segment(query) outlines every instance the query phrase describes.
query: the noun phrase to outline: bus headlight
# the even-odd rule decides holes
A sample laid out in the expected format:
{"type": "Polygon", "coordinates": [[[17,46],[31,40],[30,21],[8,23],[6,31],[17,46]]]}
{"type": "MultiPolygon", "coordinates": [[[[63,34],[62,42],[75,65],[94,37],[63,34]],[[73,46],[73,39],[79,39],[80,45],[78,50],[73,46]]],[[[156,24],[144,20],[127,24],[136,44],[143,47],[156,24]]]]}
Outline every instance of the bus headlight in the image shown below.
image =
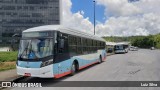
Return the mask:
{"type": "Polygon", "coordinates": [[[42,62],[40,67],[44,67],[49,65],[52,64],[53,64],[53,60],[50,60],[42,62]]]}

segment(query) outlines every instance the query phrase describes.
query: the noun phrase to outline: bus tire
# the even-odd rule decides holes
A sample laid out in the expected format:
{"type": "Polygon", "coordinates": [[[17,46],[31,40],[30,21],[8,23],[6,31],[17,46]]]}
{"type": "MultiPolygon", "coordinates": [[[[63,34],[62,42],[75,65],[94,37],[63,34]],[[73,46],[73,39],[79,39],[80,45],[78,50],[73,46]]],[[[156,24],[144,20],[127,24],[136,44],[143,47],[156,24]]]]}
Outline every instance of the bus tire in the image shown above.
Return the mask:
{"type": "Polygon", "coordinates": [[[99,59],[99,64],[103,62],[102,60],[102,56],[100,54],[99,59]]]}
{"type": "Polygon", "coordinates": [[[76,70],[76,65],[74,61],[71,67],[71,76],[73,76],[75,74],[76,70]]]}

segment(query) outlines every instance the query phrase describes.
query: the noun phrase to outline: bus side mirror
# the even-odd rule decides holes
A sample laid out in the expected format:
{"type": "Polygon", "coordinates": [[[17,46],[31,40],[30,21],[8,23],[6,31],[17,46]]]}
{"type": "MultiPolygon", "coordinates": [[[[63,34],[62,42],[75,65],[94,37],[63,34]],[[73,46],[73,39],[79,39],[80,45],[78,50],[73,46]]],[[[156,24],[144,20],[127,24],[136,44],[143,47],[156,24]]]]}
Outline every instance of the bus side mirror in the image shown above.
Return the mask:
{"type": "Polygon", "coordinates": [[[12,37],[22,37],[22,35],[20,34],[16,34],[12,35],[12,37]]]}

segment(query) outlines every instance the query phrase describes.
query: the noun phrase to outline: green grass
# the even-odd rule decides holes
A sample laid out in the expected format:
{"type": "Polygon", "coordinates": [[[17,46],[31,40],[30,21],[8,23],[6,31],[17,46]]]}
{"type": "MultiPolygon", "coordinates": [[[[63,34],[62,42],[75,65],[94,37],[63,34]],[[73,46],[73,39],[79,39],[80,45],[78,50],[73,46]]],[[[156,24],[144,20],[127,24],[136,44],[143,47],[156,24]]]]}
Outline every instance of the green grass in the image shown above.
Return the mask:
{"type": "Polygon", "coordinates": [[[0,62],[7,62],[16,61],[17,59],[17,53],[19,52],[16,51],[14,52],[0,52],[0,62]]]}
{"type": "Polygon", "coordinates": [[[0,62],[0,71],[10,70],[11,69],[15,69],[16,67],[16,62],[0,62]]]}
{"type": "Polygon", "coordinates": [[[17,60],[17,56],[18,52],[16,51],[14,52],[0,52],[0,71],[10,70],[11,69],[15,69],[16,67],[16,62],[15,61],[17,60]]]}

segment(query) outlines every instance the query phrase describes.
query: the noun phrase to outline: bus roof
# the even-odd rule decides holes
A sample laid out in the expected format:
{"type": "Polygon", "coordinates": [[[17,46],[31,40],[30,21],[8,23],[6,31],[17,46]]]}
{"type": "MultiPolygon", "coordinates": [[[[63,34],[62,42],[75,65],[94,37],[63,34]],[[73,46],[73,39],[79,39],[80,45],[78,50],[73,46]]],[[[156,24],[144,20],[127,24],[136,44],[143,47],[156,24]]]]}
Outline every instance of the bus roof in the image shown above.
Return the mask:
{"type": "Polygon", "coordinates": [[[100,37],[86,33],[79,30],[77,30],[69,28],[64,27],[60,25],[44,25],[46,26],[42,26],[30,28],[26,30],[22,31],[25,32],[34,32],[38,31],[36,32],[41,31],[60,31],[60,32],[69,34],[73,35],[87,38],[92,39],[93,39],[101,41],[106,41],[100,37]]]}

